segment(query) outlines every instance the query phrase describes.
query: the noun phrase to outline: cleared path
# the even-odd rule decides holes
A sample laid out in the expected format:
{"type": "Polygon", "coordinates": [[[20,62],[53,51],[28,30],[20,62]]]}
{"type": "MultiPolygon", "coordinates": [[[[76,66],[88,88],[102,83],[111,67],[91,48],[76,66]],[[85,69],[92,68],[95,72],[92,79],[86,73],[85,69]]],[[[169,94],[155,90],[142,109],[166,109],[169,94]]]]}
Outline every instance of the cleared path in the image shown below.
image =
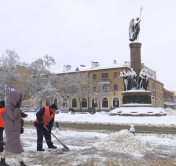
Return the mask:
{"type": "MultiPolygon", "coordinates": [[[[130,126],[112,125],[95,124],[83,124],[67,123],[59,122],[59,126],[62,128],[67,128],[83,130],[102,130],[117,131],[117,132],[123,129],[130,129],[130,126]]],[[[135,126],[136,133],[158,133],[162,134],[160,133],[167,134],[176,134],[176,128],[160,127],[148,127],[144,126],[144,127],[139,126],[135,126]]],[[[33,125],[34,122],[24,122],[24,125],[33,125]]]]}

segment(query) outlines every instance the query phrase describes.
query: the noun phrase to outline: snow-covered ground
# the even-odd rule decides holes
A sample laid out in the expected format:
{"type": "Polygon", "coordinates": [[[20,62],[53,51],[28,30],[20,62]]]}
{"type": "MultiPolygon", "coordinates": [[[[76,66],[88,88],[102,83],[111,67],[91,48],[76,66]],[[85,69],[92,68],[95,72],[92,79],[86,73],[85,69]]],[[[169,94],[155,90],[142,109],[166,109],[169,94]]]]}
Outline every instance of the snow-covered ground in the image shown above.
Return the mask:
{"type": "MultiPolygon", "coordinates": [[[[137,117],[129,116],[120,116],[118,115],[114,116],[110,116],[108,112],[98,112],[93,115],[88,113],[84,113],[84,114],[79,113],[71,114],[70,112],[68,113],[59,113],[55,115],[55,121],[69,123],[69,122],[80,123],[87,123],[106,124],[110,124],[125,125],[129,125],[133,124],[136,126],[148,126],[167,127],[176,127],[176,110],[169,109],[163,110],[165,109],[161,109],[165,112],[166,112],[166,116],[141,116],[137,117]]],[[[28,117],[23,120],[27,121],[35,121],[36,117],[36,113],[28,113],[28,117]]],[[[149,110],[147,111],[151,112],[152,110],[148,108],[149,110]]],[[[113,110],[113,112],[117,111],[118,110],[113,110]]],[[[161,111],[160,109],[157,110],[161,111]]],[[[146,109],[146,107],[143,108],[146,109]]]]}
{"type": "MultiPolygon", "coordinates": [[[[123,130],[119,132],[112,132],[106,131],[102,132],[98,132],[67,130],[63,130],[59,131],[53,128],[52,132],[65,144],[69,147],[70,151],[68,152],[63,152],[61,149],[63,148],[57,140],[53,136],[52,139],[53,143],[58,147],[58,150],[49,150],[44,140],[43,145],[45,152],[37,152],[36,147],[37,137],[35,128],[31,127],[32,128],[25,128],[24,134],[21,135],[21,138],[24,149],[23,157],[25,162],[29,166],[36,166],[34,165],[43,166],[82,166],[98,165],[102,166],[111,165],[120,165],[124,166],[129,165],[141,165],[145,166],[152,165],[171,165],[176,164],[176,145],[176,135],[154,134],[137,134],[133,135],[126,130],[123,130]],[[118,142],[122,145],[117,146],[118,142]],[[112,141],[114,144],[114,148],[112,145],[112,141]],[[105,146],[101,144],[105,142],[105,146]],[[112,140],[116,140],[114,143],[112,140]],[[124,138],[124,143],[123,140],[123,136],[124,138]]],[[[10,155],[6,158],[6,162],[11,165],[18,165],[18,164],[14,156],[10,155]]]]}

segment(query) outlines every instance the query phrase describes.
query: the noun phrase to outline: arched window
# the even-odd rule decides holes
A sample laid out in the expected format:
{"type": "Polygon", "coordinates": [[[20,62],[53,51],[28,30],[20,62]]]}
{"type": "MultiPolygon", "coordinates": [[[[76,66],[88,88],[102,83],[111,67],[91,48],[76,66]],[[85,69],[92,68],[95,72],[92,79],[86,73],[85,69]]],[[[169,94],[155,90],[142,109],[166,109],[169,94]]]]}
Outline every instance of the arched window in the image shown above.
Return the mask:
{"type": "Polygon", "coordinates": [[[40,98],[39,103],[39,108],[43,107],[42,106],[42,100],[40,98]]]}
{"type": "Polygon", "coordinates": [[[94,98],[92,100],[92,107],[97,107],[97,100],[98,99],[94,98]]]}
{"type": "Polygon", "coordinates": [[[73,98],[75,99],[72,99],[72,107],[77,107],[77,99],[73,98]]]}
{"type": "Polygon", "coordinates": [[[117,108],[118,106],[119,108],[119,100],[116,96],[113,100],[113,107],[117,108]]]}
{"type": "Polygon", "coordinates": [[[88,99],[84,98],[82,100],[82,105],[83,109],[85,107],[87,107],[87,100],[88,99]]]}
{"type": "Polygon", "coordinates": [[[102,107],[108,107],[108,100],[105,96],[102,100],[102,107]]]}
{"type": "Polygon", "coordinates": [[[46,106],[50,106],[50,100],[48,99],[46,99],[46,106]]]}
{"type": "Polygon", "coordinates": [[[57,99],[56,100],[55,98],[54,103],[57,107],[57,99]]]}

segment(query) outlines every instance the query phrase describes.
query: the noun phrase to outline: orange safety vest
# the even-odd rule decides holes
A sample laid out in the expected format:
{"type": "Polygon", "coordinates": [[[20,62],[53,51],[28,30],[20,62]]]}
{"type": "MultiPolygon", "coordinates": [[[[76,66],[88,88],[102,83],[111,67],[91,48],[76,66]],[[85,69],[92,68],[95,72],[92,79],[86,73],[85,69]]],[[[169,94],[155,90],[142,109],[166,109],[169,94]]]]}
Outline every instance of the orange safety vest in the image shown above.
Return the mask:
{"type": "MultiPolygon", "coordinates": [[[[44,125],[47,126],[51,120],[55,115],[55,113],[54,113],[50,115],[50,110],[48,106],[45,106],[45,111],[42,117],[44,125]]],[[[35,122],[39,123],[37,117],[35,121],[35,122]]]]}
{"type": "Polygon", "coordinates": [[[0,127],[3,127],[4,129],[4,120],[3,115],[5,107],[1,107],[3,108],[0,108],[0,127]]]}

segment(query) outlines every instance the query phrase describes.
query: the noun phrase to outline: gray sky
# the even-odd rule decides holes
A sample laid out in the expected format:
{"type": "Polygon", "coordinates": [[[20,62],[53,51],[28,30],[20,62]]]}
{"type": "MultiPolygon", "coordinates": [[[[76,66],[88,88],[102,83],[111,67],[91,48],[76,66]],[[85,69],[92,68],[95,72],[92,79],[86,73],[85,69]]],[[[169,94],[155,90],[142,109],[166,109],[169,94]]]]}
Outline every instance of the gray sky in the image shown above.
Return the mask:
{"type": "Polygon", "coordinates": [[[175,8],[176,4],[176,0],[89,0],[14,0],[0,0],[0,55],[7,49],[15,50],[20,57],[21,61],[31,62],[47,54],[55,58],[57,64],[50,69],[55,70],[63,69],[63,65],[70,65],[74,67],[82,65],[91,66],[91,61],[98,61],[100,65],[112,64],[113,60],[117,60],[117,64],[122,64],[126,61],[130,61],[130,55],[128,30],[130,20],[140,16],[140,8],[143,7],[141,25],[141,30],[139,36],[139,40],[142,44],[141,50],[142,62],[148,67],[157,71],[157,79],[164,83],[166,89],[171,90],[176,90],[176,78],[175,74],[176,67],[175,63],[176,47],[176,12],[175,8]]]}

